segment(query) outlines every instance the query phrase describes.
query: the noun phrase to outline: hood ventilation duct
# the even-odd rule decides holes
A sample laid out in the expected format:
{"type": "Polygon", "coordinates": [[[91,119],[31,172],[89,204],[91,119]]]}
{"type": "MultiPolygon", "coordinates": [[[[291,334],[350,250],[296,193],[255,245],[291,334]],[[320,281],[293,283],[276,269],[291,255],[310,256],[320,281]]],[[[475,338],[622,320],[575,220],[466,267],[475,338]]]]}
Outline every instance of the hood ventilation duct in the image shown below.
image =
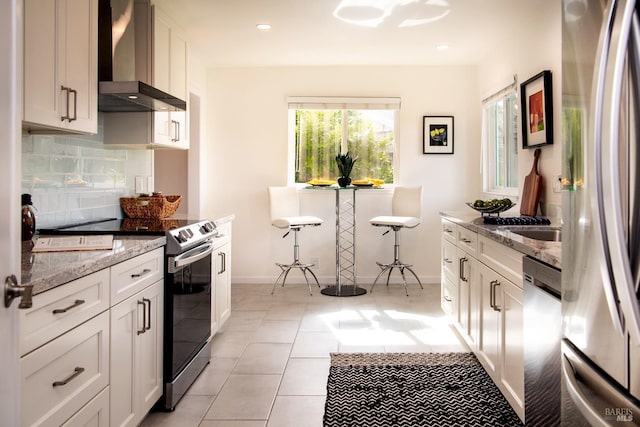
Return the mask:
{"type": "Polygon", "coordinates": [[[186,111],[186,102],[148,84],[152,79],[152,24],[150,3],[131,0],[99,0],[99,7],[98,73],[99,81],[98,110],[104,112],[140,112],[163,111],[186,111]]]}

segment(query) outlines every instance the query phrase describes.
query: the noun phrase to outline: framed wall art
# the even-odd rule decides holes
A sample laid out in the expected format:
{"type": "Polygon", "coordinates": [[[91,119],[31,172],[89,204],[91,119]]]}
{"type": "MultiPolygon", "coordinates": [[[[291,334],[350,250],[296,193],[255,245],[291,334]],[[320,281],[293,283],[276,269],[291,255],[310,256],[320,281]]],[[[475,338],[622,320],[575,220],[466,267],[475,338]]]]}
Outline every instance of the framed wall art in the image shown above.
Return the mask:
{"type": "Polygon", "coordinates": [[[551,71],[546,70],[529,79],[521,84],[521,114],[523,142],[523,148],[526,149],[544,145],[553,144],[553,119],[552,96],[552,84],[551,71]]]}
{"type": "Polygon", "coordinates": [[[453,154],[454,150],[454,116],[423,116],[423,154],[453,154]]]}

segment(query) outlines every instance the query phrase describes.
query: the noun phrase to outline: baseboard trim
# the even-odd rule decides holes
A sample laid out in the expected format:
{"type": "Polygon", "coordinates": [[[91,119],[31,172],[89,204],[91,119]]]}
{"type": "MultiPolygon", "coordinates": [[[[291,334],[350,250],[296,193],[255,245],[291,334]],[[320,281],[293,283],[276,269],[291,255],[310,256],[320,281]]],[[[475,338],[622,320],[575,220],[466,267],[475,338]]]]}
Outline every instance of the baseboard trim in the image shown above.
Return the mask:
{"type": "MultiPolygon", "coordinates": [[[[276,280],[277,276],[232,276],[231,281],[232,284],[263,284],[267,283],[271,284],[276,280]]],[[[423,285],[440,285],[441,280],[440,276],[418,276],[423,285]]],[[[375,276],[365,276],[363,277],[357,277],[356,281],[358,286],[362,286],[367,287],[371,285],[375,279],[375,276]]],[[[319,276],[318,280],[321,286],[326,286],[335,284],[335,277],[323,276],[319,276]]],[[[306,284],[304,277],[295,275],[297,276],[287,278],[287,284],[306,284]]],[[[392,276],[389,284],[402,284],[401,278],[392,276]]],[[[407,277],[407,284],[411,285],[416,283],[414,278],[414,281],[407,277]]],[[[385,282],[382,279],[378,284],[385,282]]]]}

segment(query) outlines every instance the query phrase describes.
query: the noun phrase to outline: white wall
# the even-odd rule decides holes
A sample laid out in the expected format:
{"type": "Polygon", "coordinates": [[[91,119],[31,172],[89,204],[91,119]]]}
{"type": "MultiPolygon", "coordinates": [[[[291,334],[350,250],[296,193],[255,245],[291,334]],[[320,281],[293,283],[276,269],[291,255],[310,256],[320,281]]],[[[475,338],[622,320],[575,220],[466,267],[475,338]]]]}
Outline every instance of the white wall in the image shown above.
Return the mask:
{"type": "MultiPolygon", "coordinates": [[[[400,127],[398,134],[399,169],[396,176],[398,185],[424,185],[423,222],[417,229],[403,231],[401,256],[405,262],[413,263],[417,274],[427,282],[438,282],[440,273],[440,239],[439,212],[443,210],[465,210],[464,201],[473,200],[480,192],[480,108],[476,67],[437,67],[406,66],[402,67],[313,67],[212,69],[208,72],[207,113],[203,118],[208,133],[202,148],[207,165],[202,174],[203,216],[212,218],[230,213],[235,213],[232,275],[234,282],[272,282],[279,271],[274,262],[289,262],[292,258],[292,239],[280,239],[283,233],[270,226],[267,186],[287,184],[287,96],[392,96],[401,98],[400,127]],[[455,116],[454,155],[422,155],[422,115],[451,115],[455,116]]],[[[392,233],[382,237],[381,230],[367,224],[372,216],[389,213],[391,191],[368,192],[358,191],[357,208],[357,269],[360,285],[368,285],[379,271],[374,261],[392,261],[392,233]]],[[[335,277],[335,221],[333,192],[301,190],[303,213],[318,215],[326,221],[320,228],[304,230],[301,235],[301,258],[318,257],[320,262],[316,270],[322,283],[331,283],[335,277]]]]}
{"type": "MultiPolygon", "coordinates": [[[[561,173],[562,141],[562,114],[561,109],[562,75],[561,11],[562,3],[555,0],[539,0],[538,14],[529,16],[521,32],[505,37],[505,43],[494,47],[494,54],[478,66],[479,91],[481,95],[481,99],[512,82],[514,74],[517,74],[519,85],[544,70],[551,70],[552,74],[554,144],[542,147],[537,171],[543,176],[544,184],[541,196],[544,214],[553,217],[560,217],[561,194],[553,192],[552,180],[554,175],[561,173]]],[[[522,149],[522,131],[519,135],[518,170],[519,193],[521,195],[525,176],[529,174],[532,166],[534,149],[522,149]]]]}

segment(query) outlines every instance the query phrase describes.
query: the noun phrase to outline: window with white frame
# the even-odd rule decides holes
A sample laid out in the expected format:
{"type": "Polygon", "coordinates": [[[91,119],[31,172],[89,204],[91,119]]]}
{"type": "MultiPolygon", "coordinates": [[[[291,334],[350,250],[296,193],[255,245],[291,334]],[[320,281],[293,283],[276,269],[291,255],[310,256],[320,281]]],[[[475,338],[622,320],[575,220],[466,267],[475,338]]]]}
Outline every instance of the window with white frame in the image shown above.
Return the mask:
{"type": "Polygon", "coordinates": [[[514,78],[514,83],[493,95],[483,100],[483,131],[482,135],[483,141],[483,192],[492,193],[506,195],[518,195],[518,137],[518,129],[519,123],[517,85],[514,78]]]}
{"type": "Polygon", "coordinates": [[[349,152],[351,156],[358,158],[351,175],[351,179],[361,179],[372,178],[381,179],[388,183],[394,183],[395,154],[398,114],[400,106],[400,98],[347,98],[325,97],[292,97],[288,99],[289,117],[289,134],[291,154],[291,168],[292,182],[303,183],[315,178],[320,179],[336,179],[339,175],[335,156],[349,152]]]}

